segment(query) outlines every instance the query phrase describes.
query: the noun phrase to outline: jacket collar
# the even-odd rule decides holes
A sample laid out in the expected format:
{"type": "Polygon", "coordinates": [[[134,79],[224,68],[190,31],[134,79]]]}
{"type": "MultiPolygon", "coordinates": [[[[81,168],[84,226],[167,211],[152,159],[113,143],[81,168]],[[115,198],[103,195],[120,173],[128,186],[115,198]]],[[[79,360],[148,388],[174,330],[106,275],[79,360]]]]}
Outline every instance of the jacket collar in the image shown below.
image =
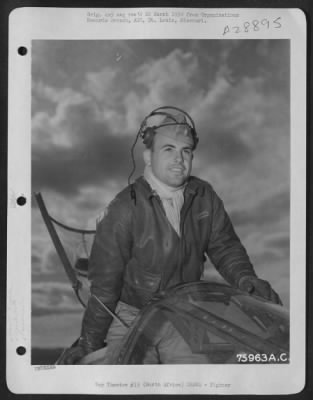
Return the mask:
{"type": "MultiPolygon", "coordinates": [[[[149,200],[153,197],[157,196],[156,192],[153,190],[143,176],[140,176],[135,182],[143,188],[143,193],[149,200]]],[[[196,195],[197,193],[198,186],[196,182],[195,181],[194,177],[190,176],[188,180],[187,184],[185,188],[185,194],[186,196],[191,195],[196,195]]]]}

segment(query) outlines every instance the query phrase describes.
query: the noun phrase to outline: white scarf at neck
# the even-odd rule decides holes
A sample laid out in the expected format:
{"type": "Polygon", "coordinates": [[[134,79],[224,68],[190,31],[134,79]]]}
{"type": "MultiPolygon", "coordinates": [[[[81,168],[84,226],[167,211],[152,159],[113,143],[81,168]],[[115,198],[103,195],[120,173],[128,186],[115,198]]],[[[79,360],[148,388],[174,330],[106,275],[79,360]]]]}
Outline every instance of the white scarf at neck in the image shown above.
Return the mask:
{"type": "Polygon", "coordinates": [[[162,182],[154,175],[150,166],[146,166],[144,172],[144,177],[151,187],[159,196],[161,200],[167,217],[172,226],[180,237],[180,215],[181,209],[184,203],[184,192],[185,184],[179,187],[173,187],[169,186],[162,182]]]}

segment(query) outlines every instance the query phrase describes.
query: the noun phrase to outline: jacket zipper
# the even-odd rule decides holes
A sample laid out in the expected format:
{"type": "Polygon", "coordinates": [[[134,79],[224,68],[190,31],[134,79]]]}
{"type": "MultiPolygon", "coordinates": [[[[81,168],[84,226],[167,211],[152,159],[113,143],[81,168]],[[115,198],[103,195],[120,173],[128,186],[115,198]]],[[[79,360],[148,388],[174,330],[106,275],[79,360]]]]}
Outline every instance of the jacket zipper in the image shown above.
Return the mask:
{"type": "Polygon", "coordinates": [[[186,207],[183,207],[181,216],[180,227],[180,235],[181,233],[180,240],[180,248],[178,262],[178,266],[180,269],[180,278],[183,283],[184,281],[184,275],[182,266],[185,238],[185,220],[188,212],[191,206],[195,196],[195,194],[194,193],[190,199],[189,197],[186,207]]]}
{"type": "MultiPolygon", "coordinates": [[[[155,193],[153,196],[153,198],[155,198],[160,207],[161,211],[166,219],[167,222],[170,226],[170,222],[169,222],[165,212],[165,210],[161,200],[159,196],[155,193]]],[[[160,283],[158,288],[158,292],[162,291],[163,289],[164,274],[164,270],[162,268],[161,272],[160,283]]]]}
{"type": "MultiPolygon", "coordinates": [[[[184,236],[185,220],[188,212],[191,206],[195,196],[195,192],[192,196],[193,197],[189,196],[188,203],[184,203],[182,210],[180,224],[179,250],[178,259],[178,264],[177,264],[180,269],[180,277],[183,283],[184,276],[183,278],[183,271],[181,268],[181,266],[183,258],[182,253],[183,255],[184,245],[183,247],[184,241],[184,236]]],[[[170,227],[173,229],[166,215],[162,202],[160,198],[156,193],[154,196],[156,199],[170,227]]],[[[161,273],[161,277],[160,281],[159,290],[163,290],[164,272],[162,269],[161,273]]]]}

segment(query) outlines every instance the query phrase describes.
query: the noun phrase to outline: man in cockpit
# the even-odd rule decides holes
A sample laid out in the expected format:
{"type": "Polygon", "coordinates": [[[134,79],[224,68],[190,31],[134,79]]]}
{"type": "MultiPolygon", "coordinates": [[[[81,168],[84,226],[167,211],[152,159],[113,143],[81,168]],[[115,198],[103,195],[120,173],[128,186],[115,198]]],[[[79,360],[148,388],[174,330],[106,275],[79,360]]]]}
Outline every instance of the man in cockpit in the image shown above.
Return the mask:
{"type": "MultiPolygon", "coordinates": [[[[90,257],[89,276],[91,284],[91,295],[84,316],[78,345],[69,351],[63,360],[65,364],[80,363],[83,357],[103,347],[105,341],[109,343],[103,363],[110,363],[112,356],[118,349],[119,344],[128,329],[117,321],[112,321],[112,316],[102,305],[108,308],[129,326],[140,310],[159,292],[181,283],[199,281],[203,274],[205,258],[209,257],[216,269],[230,285],[246,292],[252,292],[275,303],[280,303],[279,297],[267,281],[258,278],[246,252],[236,233],[221,200],[209,183],[191,175],[192,163],[198,139],[194,123],[188,113],[174,107],[160,107],[147,116],[141,125],[138,135],[143,139],[145,168],[142,176],[119,193],[109,206],[106,214],[98,225],[90,257]],[[148,121],[152,118],[161,118],[160,124],[149,126],[148,121]]],[[[205,363],[203,356],[194,354],[173,327],[165,326],[167,339],[159,342],[155,349],[156,353],[155,362],[166,363],[205,363]]]]}

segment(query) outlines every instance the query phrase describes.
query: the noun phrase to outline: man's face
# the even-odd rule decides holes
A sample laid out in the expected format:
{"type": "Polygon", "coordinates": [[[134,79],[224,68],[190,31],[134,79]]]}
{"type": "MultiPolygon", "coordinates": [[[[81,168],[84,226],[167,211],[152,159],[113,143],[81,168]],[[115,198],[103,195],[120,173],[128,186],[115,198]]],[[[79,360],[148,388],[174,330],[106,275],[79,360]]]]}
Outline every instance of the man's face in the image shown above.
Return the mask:
{"type": "Polygon", "coordinates": [[[187,179],[190,175],[192,167],[193,151],[193,141],[191,137],[180,135],[176,135],[171,133],[165,134],[156,134],[154,138],[153,148],[150,150],[146,150],[145,161],[151,164],[151,168],[154,175],[162,182],[169,186],[176,187],[181,186],[187,179]]]}

